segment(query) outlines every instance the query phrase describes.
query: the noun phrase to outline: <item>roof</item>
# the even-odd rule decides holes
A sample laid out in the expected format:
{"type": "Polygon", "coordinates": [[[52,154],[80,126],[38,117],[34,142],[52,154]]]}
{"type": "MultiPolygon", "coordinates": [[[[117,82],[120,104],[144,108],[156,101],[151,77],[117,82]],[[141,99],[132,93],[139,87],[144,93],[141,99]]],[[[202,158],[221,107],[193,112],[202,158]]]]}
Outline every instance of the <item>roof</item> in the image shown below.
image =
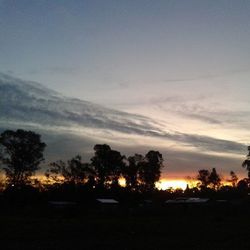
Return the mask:
{"type": "Polygon", "coordinates": [[[97,199],[98,202],[105,204],[118,204],[119,202],[114,199],[97,199]]]}
{"type": "Polygon", "coordinates": [[[76,205],[76,202],[64,201],[49,201],[50,206],[51,205],[58,206],[71,206],[76,205]]]}
{"type": "Polygon", "coordinates": [[[178,198],[180,199],[170,200],[168,200],[164,203],[171,204],[184,204],[182,203],[188,204],[201,203],[205,203],[209,201],[209,199],[205,198],[180,198],[182,199],[178,198]]]}

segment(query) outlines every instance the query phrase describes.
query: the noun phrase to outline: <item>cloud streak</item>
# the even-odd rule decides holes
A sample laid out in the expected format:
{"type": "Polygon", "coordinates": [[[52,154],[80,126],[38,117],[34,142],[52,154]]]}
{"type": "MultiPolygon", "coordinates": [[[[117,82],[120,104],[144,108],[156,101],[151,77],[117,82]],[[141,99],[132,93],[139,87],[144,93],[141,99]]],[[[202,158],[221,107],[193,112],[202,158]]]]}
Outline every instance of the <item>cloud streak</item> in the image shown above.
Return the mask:
{"type": "Polygon", "coordinates": [[[165,82],[187,82],[192,81],[207,80],[212,79],[225,77],[242,73],[246,73],[250,71],[249,70],[248,68],[243,68],[241,69],[234,69],[230,70],[215,74],[206,74],[194,77],[190,77],[176,78],[171,78],[163,80],[165,82]]]}
{"type": "MultiPolygon", "coordinates": [[[[151,137],[175,142],[189,147],[193,147],[200,151],[204,151],[227,153],[242,153],[246,145],[240,143],[196,134],[189,134],[176,131],[169,131],[159,122],[150,118],[140,115],[128,113],[110,109],[88,102],[77,99],[67,98],[54,91],[45,88],[41,85],[31,82],[27,82],[1,73],[0,79],[1,111],[1,121],[10,123],[30,124],[42,126],[46,129],[46,127],[56,130],[61,128],[72,131],[72,128],[90,128],[94,130],[99,130],[106,131],[110,133],[115,132],[132,135],[151,137]]],[[[218,122],[205,116],[192,114],[193,118],[205,120],[212,123],[218,122]]]]}

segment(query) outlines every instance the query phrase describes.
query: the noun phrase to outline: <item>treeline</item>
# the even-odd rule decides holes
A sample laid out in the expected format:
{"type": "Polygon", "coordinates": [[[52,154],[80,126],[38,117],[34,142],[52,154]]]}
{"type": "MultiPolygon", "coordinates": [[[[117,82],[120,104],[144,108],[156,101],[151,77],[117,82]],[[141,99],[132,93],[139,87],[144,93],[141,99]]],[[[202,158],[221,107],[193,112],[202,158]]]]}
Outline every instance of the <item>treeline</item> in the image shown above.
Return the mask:
{"type": "Polygon", "coordinates": [[[157,151],[150,150],[145,156],[136,154],[127,158],[118,151],[111,149],[109,145],[103,144],[103,145],[94,145],[94,156],[91,158],[90,163],[83,162],[79,154],[66,162],[62,161],[52,162],[45,175],[46,175],[47,179],[52,181],[52,183],[64,183],[77,185],[81,184],[93,188],[116,188],[120,186],[119,179],[124,178],[126,182],[126,188],[131,191],[141,190],[142,191],[152,191],[155,187],[155,183],[159,180],[163,166],[163,159],[161,154],[157,151]]]}
{"type": "MultiPolygon", "coordinates": [[[[41,139],[40,135],[34,132],[19,129],[15,131],[9,130],[4,131],[0,136],[0,158],[1,168],[4,172],[6,188],[11,189],[27,186],[33,186],[42,189],[66,186],[83,187],[87,190],[94,190],[101,193],[102,190],[117,190],[122,189],[130,192],[147,193],[156,191],[155,184],[160,180],[161,172],[164,166],[162,154],[157,151],[151,150],[144,155],[138,154],[127,157],[123,155],[118,151],[114,150],[107,144],[99,145],[94,145],[94,153],[89,162],[84,162],[79,154],[66,162],[59,160],[49,164],[48,168],[44,174],[44,179],[42,183],[33,177],[35,173],[39,168],[40,164],[45,160],[43,155],[46,145],[41,139]],[[120,183],[121,179],[125,180],[125,184],[122,188],[120,183]]],[[[249,185],[249,177],[239,181],[234,171],[230,171],[230,178],[226,181],[232,184],[225,187],[222,184],[222,179],[214,167],[211,171],[205,169],[199,170],[198,174],[195,179],[198,181],[196,187],[187,187],[186,191],[177,190],[174,192],[182,194],[185,192],[190,195],[194,195],[206,192],[208,193],[212,190],[216,192],[235,189],[248,191],[249,185]]],[[[241,164],[250,172],[250,160],[248,155],[246,160],[241,164]]]]}
{"type": "MultiPolygon", "coordinates": [[[[124,177],[126,184],[126,188],[131,191],[151,191],[155,189],[155,184],[160,178],[163,165],[163,158],[160,152],[151,150],[146,155],[136,154],[130,157],[126,157],[106,144],[94,146],[94,155],[89,162],[83,162],[80,154],[67,161],[58,161],[50,163],[46,172],[45,171],[46,182],[52,184],[60,184],[83,185],[93,188],[115,188],[120,186],[119,180],[124,177]]],[[[15,131],[7,130],[2,133],[0,137],[1,155],[0,154],[1,166],[5,173],[7,185],[14,186],[20,186],[27,185],[32,183],[32,178],[38,169],[40,164],[44,161],[43,153],[46,145],[41,139],[40,135],[31,131],[19,130],[15,131]]]]}

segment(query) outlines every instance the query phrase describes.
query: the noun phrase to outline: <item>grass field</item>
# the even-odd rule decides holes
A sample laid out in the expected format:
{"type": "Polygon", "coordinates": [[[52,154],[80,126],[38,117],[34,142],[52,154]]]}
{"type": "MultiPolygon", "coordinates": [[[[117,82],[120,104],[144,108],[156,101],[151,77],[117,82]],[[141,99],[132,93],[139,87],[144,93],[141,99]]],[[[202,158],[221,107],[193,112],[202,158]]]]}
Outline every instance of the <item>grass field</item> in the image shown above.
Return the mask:
{"type": "Polygon", "coordinates": [[[30,207],[25,209],[5,210],[1,212],[0,219],[0,233],[1,249],[30,249],[34,250],[39,249],[94,249],[250,249],[250,214],[241,212],[234,214],[222,213],[206,212],[197,213],[188,211],[184,213],[166,211],[166,213],[156,214],[147,213],[132,215],[118,213],[114,214],[105,214],[98,212],[84,212],[71,210],[69,211],[47,211],[30,207]]]}

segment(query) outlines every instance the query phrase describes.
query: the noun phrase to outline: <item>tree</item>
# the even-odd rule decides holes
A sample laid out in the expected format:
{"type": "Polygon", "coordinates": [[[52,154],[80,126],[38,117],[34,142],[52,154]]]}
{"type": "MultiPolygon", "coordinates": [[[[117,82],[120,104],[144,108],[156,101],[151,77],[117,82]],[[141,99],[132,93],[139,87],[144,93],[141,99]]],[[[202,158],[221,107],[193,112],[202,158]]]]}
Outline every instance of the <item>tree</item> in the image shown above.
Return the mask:
{"type": "Polygon", "coordinates": [[[245,178],[241,180],[237,183],[237,189],[242,192],[247,192],[249,185],[249,179],[247,178],[245,178]]]}
{"type": "Polygon", "coordinates": [[[144,159],[144,161],[140,162],[139,171],[139,181],[142,187],[145,191],[152,191],[155,187],[155,183],[160,179],[161,171],[161,170],[163,166],[163,159],[162,154],[161,154],[157,151],[150,150],[146,155],[144,159]]]}
{"type": "Polygon", "coordinates": [[[41,142],[41,136],[31,131],[27,131],[19,129],[15,131],[9,130],[4,131],[0,136],[1,157],[0,159],[3,165],[7,180],[8,183],[14,185],[21,185],[29,183],[30,178],[35,171],[39,169],[39,164],[44,160],[43,156],[43,152],[47,144],[41,142]]]}
{"type": "Polygon", "coordinates": [[[220,187],[221,183],[221,179],[217,172],[215,168],[213,168],[208,178],[209,184],[212,185],[213,189],[218,189],[220,187]]]}
{"type": "Polygon", "coordinates": [[[46,173],[46,176],[56,182],[62,182],[70,184],[76,184],[74,185],[86,183],[90,177],[94,176],[94,172],[93,170],[88,163],[86,163],[82,162],[82,158],[79,154],[66,162],[62,161],[58,161],[50,163],[50,167],[46,173]],[[63,179],[60,178],[62,177],[63,179]]]}
{"type": "Polygon", "coordinates": [[[230,171],[230,177],[231,177],[228,181],[233,185],[231,186],[236,187],[237,186],[238,178],[234,171],[230,171]]]}
{"type": "Polygon", "coordinates": [[[128,160],[128,165],[125,166],[123,170],[123,175],[126,181],[126,187],[131,190],[135,190],[134,191],[138,188],[139,183],[138,181],[139,175],[139,171],[140,165],[143,161],[143,156],[139,154],[136,154],[133,156],[128,157],[127,162],[128,160]]]}
{"type": "Polygon", "coordinates": [[[203,188],[207,188],[210,182],[209,178],[210,174],[209,170],[201,169],[203,170],[199,170],[198,173],[197,180],[201,182],[197,185],[201,186],[199,187],[203,189],[203,188]]]}
{"type": "Polygon", "coordinates": [[[250,146],[248,146],[248,150],[249,152],[247,156],[246,160],[244,160],[243,164],[242,162],[242,167],[246,168],[246,169],[248,172],[248,177],[250,180],[250,146]]]}
{"type": "Polygon", "coordinates": [[[98,182],[99,185],[103,187],[108,184],[108,185],[112,185],[116,186],[118,185],[118,181],[121,175],[122,171],[124,167],[124,161],[125,157],[121,155],[121,153],[117,151],[111,149],[109,145],[105,144],[102,145],[98,144],[94,146],[95,153],[94,157],[91,158],[91,163],[95,171],[98,182]]]}

